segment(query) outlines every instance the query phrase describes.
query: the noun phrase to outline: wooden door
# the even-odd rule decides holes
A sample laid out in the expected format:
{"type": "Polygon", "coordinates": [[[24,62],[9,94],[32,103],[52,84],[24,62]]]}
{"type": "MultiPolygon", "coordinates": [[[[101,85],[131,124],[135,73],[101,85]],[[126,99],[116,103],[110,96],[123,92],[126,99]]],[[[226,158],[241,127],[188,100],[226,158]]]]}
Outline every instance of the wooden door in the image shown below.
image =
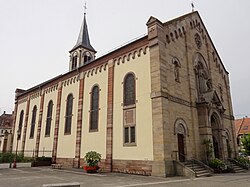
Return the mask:
{"type": "Polygon", "coordinates": [[[184,144],[184,138],[183,134],[178,134],[178,148],[179,160],[182,162],[186,161],[185,160],[184,144]]]}

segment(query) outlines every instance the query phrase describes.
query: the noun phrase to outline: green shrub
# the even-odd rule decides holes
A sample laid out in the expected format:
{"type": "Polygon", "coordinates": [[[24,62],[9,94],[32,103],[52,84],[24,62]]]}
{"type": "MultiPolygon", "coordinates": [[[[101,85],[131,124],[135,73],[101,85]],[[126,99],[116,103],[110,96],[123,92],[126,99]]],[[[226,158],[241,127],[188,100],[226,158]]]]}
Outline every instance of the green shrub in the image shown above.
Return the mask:
{"type": "Polygon", "coordinates": [[[249,161],[248,157],[240,157],[236,158],[237,161],[242,164],[246,166],[249,166],[250,165],[250,161],[249,161]]]}
{"type": "Polygon", "coordinates": [[[24,157],[24,154],[22,153],[17,154],[17,156],[13,153],[8,152],[4,153],[0,153],[0,163],[7,163],[14,162],[14,159],[16,159],[16,162],[31,162],[32,160],[32,158],[28,157],[24,157]]]}
{"type": "Polygon", "coordinates": [[[96,152],[97,151],[90,151],[86,153],[85,157],[84,157],[89,167],[90,166],[97,166],[101,159],[101,154],[96,152]]]}
{"type": "Polygon", "coordinates": [[[15,156],[13,153],[8,153],[10,152],[6,153],[0,153],[0,163],[8,163],[12,162],[15,156]]]}
{"type": "Polygon", "coordinates": [[[225,168],[225,165],[223,161],[217,158],[215,158],[211,160],[209,164],[210,167],[214,169],[221,169],[225,168]]]}

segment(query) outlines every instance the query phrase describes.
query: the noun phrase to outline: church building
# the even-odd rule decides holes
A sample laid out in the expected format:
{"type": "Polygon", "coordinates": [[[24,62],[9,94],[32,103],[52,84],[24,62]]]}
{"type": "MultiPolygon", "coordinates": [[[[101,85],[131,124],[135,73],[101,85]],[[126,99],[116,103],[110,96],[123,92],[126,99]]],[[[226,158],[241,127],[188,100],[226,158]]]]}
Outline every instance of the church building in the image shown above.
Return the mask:
{"type": "Polygon", "coordinates": [[[91,43],[85,14],[78,39],[75,46],[70,50],[69,71],[26,90],[16,89],[15,110],[14,108],[13,149],[23,153],[27,156],[34,157],[46,156],[51,157],[54,163],[60,163],[65,167],[73,167],[78,168],[84,166],[84,157],[87,151],[98,151],[102,156],[101,169],[107,171],[131,173],[159,176],[175,175],[175,163],[193,159],[204,162],[210,157],[223,159],[236,157],[237,153],[233,112],[230,90],[229,75],[218,53],[198,12],[195,11],[166,22],[162,22],[154,17],[150,17],[146,25],[148,34],[96,59],[96,50],[91,43]],[[211,150],[207,151],[208,143],[211,150]]]}

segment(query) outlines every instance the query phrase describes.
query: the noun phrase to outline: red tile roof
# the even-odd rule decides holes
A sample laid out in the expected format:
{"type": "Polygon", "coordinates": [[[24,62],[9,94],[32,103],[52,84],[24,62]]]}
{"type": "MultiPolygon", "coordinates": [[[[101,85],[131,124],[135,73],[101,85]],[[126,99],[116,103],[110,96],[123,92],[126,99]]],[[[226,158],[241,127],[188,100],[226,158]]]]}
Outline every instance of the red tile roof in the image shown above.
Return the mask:
{"type": "Polygon", "coordinates": [[[234,121],[235,125],[236,136],[244,134],[250,134],[250,118],[244,118],[240,119],[237,119],[234,121]]]}

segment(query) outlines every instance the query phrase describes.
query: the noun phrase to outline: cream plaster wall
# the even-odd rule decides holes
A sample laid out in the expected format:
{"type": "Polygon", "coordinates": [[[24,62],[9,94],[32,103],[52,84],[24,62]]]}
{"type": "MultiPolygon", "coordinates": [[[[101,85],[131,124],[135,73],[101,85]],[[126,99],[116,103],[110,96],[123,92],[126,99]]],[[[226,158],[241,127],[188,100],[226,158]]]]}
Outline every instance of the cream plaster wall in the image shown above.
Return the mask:
{"type": "Polygon", "coordinates": [[[37,136],[38,119],[39,117],[40,101],[40,97],[36,97],[38,98],[31,99],[30,102],[29,112],[27,128],[26,135],[25,151],[25,155],[31,157],[33,156],[33,152],[35,149],[36,142],[37,136]],[[36,119],[35,121],[34,136],[33,138],[30,138],[31,124],[32,119],[33,109],[35,105],[37,106],[36,119]]]}
{"type": "Polygon", "coordinates": [[[49,93],[45,93],[44,100],[43,112],[42,119],[41,130],[40,139],[39,152],[39,156],[52,156],[53,143],[54,139],[54,132],[56,116],[57,93],[58,91],[56,90],[54,91],[49,93]],[[45,136],[46,122],[48,105],[50,100],[52,100],[53,104],[52,115],[51,127],[50,132],[50,136],[45,136]],[[49,151],[44,153],[43,150],[47,151],[49,151]]]}
{"type": "Polygon", "coordinates": [[[102,154],[102,159],[106,159],[106,135],[107,113],[107,98],[108,76],[108,68],[106,68],[106,70],[101,69],[103,70],[101,72],[97,71],[97,74],[93,73],[93,75],[85,76],[84,89],[83,110],[82,136],[81,151],[81,157],[84,157],[85,153],[89,151],[96,151],[102,154]],[[91,94],[90,93],[94,85],[98,85],[100,90],[99,95],[99,116],[98,131],[94,132],[90,132],[89,129],[89,118],[90,102],[90,98],[91,94]]]}
{"type": "Polygon", "coordinates": [[[22,109],[24,112],[23,121],[22,125],[22,129],[21,136],[20,140],[18,140],[18,151],[22,150],[21,149],[21,146],[23,137],[24,127],[25,116],[26,108],[27,101],[25,102],[24,102],[20,104],[18,104],[17,113],[15,125],[15,132],[12,133],[14,133],[13,146],[13,150],[17,151],[16,150],[17,144],[17,132],[19,124],[20,116],[22,109]]]}
{"type": "Polygon", "coordinates": [[[135,59],[130,58],[130,61],[125,61],[125,63],[115,64],[114,81],[114,112],[113,135],[113,158],[116,159],[139,160],[153,160],[153,151],[152,128],[152,110],[150,94],[151,92],[150,67],[150,59],[149,50],[148,48],[145,55],[142,53],[140,57],[136,55],[135,59]],[[122,83],[126,74],[132,71],[136,77],[136,129],[136,146],[123,146],[123,105],[122,107],[123,100],[123,85],[122,83]]]}
{"type": "Polygon", "coordinates": [[[60,118],[59,125],[58,143],[57,152],[57,157],[60,158],[74,158],[75,156],[76,137],[77,121],[78,104],[79,96],[79,81],[76,81],[71,84],[66,85],[64,84],[62,89],[61,104],[60,118]],[[72,113],[73,115],[72,117],[71,132],[70,134],[66,134],[64,133],[65,127],[66,105],[67,98],[69,94],[73,94],[73,109],[72,113]]]}

